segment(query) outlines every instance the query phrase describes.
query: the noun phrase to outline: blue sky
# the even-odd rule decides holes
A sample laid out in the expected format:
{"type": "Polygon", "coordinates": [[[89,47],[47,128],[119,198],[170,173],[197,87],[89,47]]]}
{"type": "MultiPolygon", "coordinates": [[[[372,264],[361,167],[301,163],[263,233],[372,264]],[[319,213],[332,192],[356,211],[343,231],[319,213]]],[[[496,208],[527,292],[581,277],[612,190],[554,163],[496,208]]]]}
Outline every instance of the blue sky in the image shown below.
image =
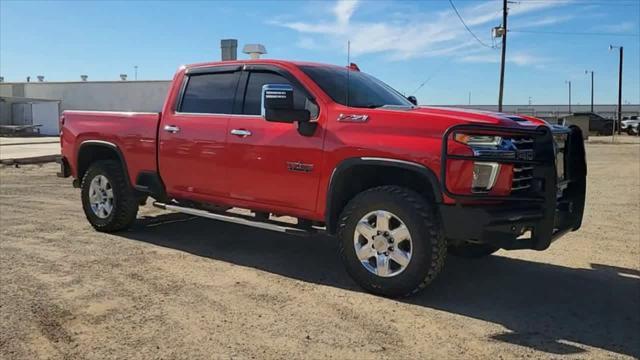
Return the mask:
{"type": "MultiPolygon", "coordinates": [[[[116,80],[122,72],[133,77],[134,65],[139,66],[138,79],[169,79],[180,64],[220,59],[219,39],[238,38],[239,44],[262,43],[267,47],[267,57],[346,64],[347,41],[351,40],[351,59],[363,70],[380,78],[405,94],[415,94],[422,104],[467,104],[469,91],[474,104],[496,104],[499,75],[499,50],[480,45],[464,28],[447,1],[282,1],[278,2],[258,1],[213,2],[197,1],[144,1],[46,2],[1,0],[0,5],[0,74],[8,81],[23,81],[28,76],[45,75],[47,81],[79,80],[79,74],[89,74],[89,80],[116,80]],[[426,84],[413,93],[426,80],[426,84]]],[[[510,6],[509,26],[513,31],[508,36],[505,104],[527,104],[530,97],[533,104],[565,103],[567,99],[567,79],[573,83],[573,103],[587,104],[590,100],[590,79],[585,70],[595,70],[596,103],[613,103],[617,101],[618,53],[608,51],[609,44],[623,45],[625,50],[624,87],[623,100],[640,104],[640,4],[640,0],[519,0],[510,6]],[[599,35],[567,35],[532,33],[532,32],[590,33],[599,35]]],[[[490,29],[501,22],[501,1],[453,0],[460,13],[473,32],[485,43],[491,45],[490,29]]]]}

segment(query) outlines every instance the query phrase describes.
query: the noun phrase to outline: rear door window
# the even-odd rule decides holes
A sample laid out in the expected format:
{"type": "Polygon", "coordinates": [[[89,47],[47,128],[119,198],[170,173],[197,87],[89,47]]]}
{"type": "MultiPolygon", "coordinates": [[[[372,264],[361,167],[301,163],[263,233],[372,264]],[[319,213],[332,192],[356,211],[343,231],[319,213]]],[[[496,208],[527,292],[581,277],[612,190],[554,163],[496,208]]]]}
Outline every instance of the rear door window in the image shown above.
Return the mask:
{"type": "Polygon", "coordinates": [[[179,112],[192,113],[227,114],[232,114],[234,98],[239,78],[240,71],[235,72],[191,75],[188,80],[184,93],[179,112]]]}

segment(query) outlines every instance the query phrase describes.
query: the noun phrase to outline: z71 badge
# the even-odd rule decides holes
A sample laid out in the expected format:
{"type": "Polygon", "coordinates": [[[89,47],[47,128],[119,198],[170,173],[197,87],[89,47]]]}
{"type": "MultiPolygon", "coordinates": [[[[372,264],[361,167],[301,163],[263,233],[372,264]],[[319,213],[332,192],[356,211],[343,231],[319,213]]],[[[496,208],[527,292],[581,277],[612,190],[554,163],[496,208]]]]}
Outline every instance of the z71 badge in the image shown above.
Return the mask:
{"type": "Polygon", "coordinates": [[[287,162],[287,167],[289,171],[295,171],[308,173],[312,171],[314,166],[313,164],[307,164],[300,162],[287,162]]]}

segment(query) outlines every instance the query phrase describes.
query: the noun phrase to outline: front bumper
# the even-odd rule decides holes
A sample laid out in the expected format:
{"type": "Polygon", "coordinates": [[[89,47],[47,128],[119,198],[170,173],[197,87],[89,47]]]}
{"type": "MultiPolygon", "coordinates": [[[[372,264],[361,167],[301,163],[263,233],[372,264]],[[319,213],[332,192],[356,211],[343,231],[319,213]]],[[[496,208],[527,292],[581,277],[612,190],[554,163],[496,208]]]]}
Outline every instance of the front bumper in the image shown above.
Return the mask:
{"type": "Polygon", "coordinates": [[[469,242],[490,244],[505,249],[528,249],[543,250],[549,247],[552,242],[568,232],[577,230],[581,226],[585,201],[586,179],[586,166],[584,145],[580,129],[576,127],[552,130],[546,127],[540,127],[534,130],[520,130],[516,131],[534,139],[533,158],[521,159],[489,159],[470,156],[448,156],[446,146],[447,140],[454,131],[498,131],[505,132],[505,128],[499,129],[484,126],[462,125],[451,129],[444,135],[441,180],[444,194],[458,201],[455,205],[441,204],[439,208],[445,235],[451,243],[462,242],[469,242]],[[502,163],[534,165],[533,176],[537,185],[529,191],[515,195],[501,196],[490,196],[482,194],[457,194],[450,192],[446,185],[446,164],[448,158],[471,160],[494,161],[502,163]],[[563,157],[557,157],[553,136],[559,134],[566,134],[567,139],[564,145],[563,157]],[[563,178],[558,180],[557,166],[564,166],[563,178]],[[478,201],[487,205],[477,205],[478,201]]]}

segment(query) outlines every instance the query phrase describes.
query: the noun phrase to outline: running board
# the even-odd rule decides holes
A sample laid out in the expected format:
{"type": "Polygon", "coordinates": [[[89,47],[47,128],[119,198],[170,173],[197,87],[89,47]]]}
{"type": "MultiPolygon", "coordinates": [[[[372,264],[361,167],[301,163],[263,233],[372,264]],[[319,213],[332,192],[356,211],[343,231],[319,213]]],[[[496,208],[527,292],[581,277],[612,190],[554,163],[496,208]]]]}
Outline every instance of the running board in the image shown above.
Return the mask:
{"type": "Polygon", "coordinates": [[[314,234],[314,232],[305,230],[298,228],[251,220],[243,217],[226,215],[214,213],[204,210],[197,209],[162,203],[154,201],[153,206],[164,210],[168,210],[187,214],[222,221],[248,226],[268,230],[280,232],[295,235],[308,236],[314,234]]]}

